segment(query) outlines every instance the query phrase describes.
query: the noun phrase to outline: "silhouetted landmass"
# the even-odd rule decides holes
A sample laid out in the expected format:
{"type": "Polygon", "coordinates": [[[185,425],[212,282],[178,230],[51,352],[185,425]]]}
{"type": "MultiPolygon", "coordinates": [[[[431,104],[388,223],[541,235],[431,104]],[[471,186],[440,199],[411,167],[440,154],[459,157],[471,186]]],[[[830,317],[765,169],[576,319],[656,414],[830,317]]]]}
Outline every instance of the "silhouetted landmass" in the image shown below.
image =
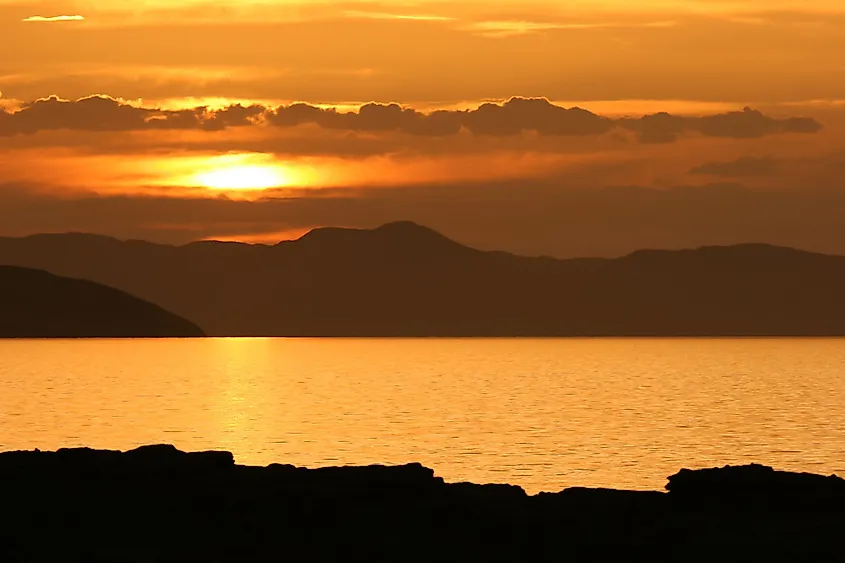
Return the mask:
{"type": "Polygon", "coordinates": [[[167,312],[158,306],[136,298],[122,291],[85,280],[60,277],[44,271],[10,266],[0,266],[0,338],[66,338],[89,337],[191,337],[204,336],[202,330],[191,322],[167,312]]]}
{"type": "Polygon", "coordinates": [[[668,493],[578,488],[529,496],[518,486],[446,483],[420,464],[310,469],[274,464],[267,467],[239,466],[228,452],[185,453],[164,445],[144,447],[127,452],[65,449],[54,452],[9,452],[0,454],[0,490],[4,522],[0,529],[0,560],[7,562],[129,562],[419,561],[843,561],[841,533],[845,526],[845,481],[836,477],[780,472],[758,465],[696,471],[683,470],[669,478],[668,493]]]}
{"type": "Polygon", "coordinates": [[[61,275],[84,278],[125,290],[199,323],[210,335],[230,336],[845,336],[845,257],[822,255],[759,243],[678,251],[642,250],[618,259],[572,259],[532,258],[468,248],[414,222],[396,222],[371,230],[319,228],[298,239],[271,246],[213,242],[171,246],[74,233],[0,239],[0,263],[42,268],[61,275]]]}

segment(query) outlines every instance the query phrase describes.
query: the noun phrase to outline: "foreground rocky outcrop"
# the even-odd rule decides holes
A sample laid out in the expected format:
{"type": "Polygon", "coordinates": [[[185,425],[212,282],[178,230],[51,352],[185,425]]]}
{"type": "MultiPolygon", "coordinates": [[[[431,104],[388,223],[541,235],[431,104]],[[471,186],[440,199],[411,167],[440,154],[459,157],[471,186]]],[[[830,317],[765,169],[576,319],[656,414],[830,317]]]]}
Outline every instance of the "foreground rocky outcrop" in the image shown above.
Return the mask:
{"type": "Polygon", "coordinates": [[[681,472],[670,477],[666,493],[573,488],[530,496],[517,486],[446,483],[421,465],[305,469],[287,465],[239,466],[228,452],[185,453],[161,444],[125,452],[67,449],[52,452],[9,452],[0,454],[0,561],[103,562],[385,561],[538,561],[717,561],[743,558],[755,561],[844,561],[842,534],[845,528],[845,482],[841,478],[779,472],[759,465],[681,472]]]}

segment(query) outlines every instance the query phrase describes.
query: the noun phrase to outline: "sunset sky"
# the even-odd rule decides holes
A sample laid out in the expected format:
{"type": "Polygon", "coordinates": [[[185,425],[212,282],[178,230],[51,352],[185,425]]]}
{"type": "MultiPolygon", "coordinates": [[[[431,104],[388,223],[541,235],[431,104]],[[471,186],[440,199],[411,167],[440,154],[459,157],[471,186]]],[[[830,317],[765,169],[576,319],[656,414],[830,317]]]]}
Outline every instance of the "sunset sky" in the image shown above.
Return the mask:
{"type": "Polygon", "coordinates": [[[409,218],[477,247],[561,256],[621,254],[642,247],[679,247],[759,241],[845,254],[845,3],[840,0],[568,0],[436,0],[363,2],[275,0],[126,0],[50,1],[0,0],[0,235],[80,231],[174,243],[210,238],[272,243],[323,225],[366,227],[409,218]]]}

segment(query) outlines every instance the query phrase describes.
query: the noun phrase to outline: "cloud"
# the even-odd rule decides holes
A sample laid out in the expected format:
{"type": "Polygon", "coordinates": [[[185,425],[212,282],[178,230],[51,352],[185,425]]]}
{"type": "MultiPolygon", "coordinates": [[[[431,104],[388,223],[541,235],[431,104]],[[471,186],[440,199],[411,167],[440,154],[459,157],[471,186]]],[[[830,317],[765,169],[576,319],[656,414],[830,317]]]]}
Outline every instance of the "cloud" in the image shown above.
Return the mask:
{"type": "Polygon", "coordinates": [[[614,121],[580,108],[563,108],[541,98],[523,98],[515,97],[502,104],[484,103],[476,109],[465,113],[464,124],[471,132],[481,135],[511,135],[533,130],[542,135],[598,135],[606,133],[614,128],[614,121]]]}
{"type": "Polygon", "coordinates": [[[423,21],[452,21],[454,18],[446,16],[423,14],[403,14],[388,12],[376,12],[357,10],[347,10],[343,12],[346,17],[353,19],[361,18],[366,19],[388,19],[423,21]]]}
{"type": "Polygon", "coordinates": [[[79,15],[66,15],[48,16],[48,17],[36,15],[25,18],[21,21],[26,22],[42,22],[46,23],[55,22],[59,22],[82,21],[86,19],[83,16],[79,15]]]}
{"type": "MultiPolygon", "coordinates": [[[[4,92],[0,91],[0,120],[2,120],[2,116],[1,114],[5,112],[10,113],[19,109],[20,103],[16,100],[2,97],[4,92]]],[[[0,75],[0,80],[4,79],[0,75]]]]}
{"type": "Polygon", "coordinates": [[[0,135],[28,134],[50,130],[104,131],[181,130],[197,129],[216,130],[252,124],[251,119],[263,113],[265,108],[258,106],[247,107],[235,105],[214,111],[201,107],[185,110],[163,110],[138,107],[121,100],[103,95],[94,95],[71,102],[52,96],[22,105],[21,109],[14,113],[0,112],[0,135]]]}
{"type": "Polygon", "coordinates": [[[326,129],[353,132],[396,132],[419,136],[446,136],[465,131],[477,136],[499,137],[533,133],[543,136],[599,136],[620,128],[634,132],[642,143],[671,143],[684,134],[740,139],[788,133],[817,133],[823,126],[810,117],[773,118],[751,109],[697,117],[659,113],[636,118],[608,118],[577,107],[567,108],[556,105],[544,98],[514,97],[501,104],[484,103],[471,110],[439,110],[426,113],[397,104],[366,103],[356,111],[342,112],[302,103],[273,107],[233,105],[222,109],[203,107],[175,110],[141,107],[104,95],[95,95],[71,101],[52,96],[23,104],[17,112],[0,111],[0,136],[27,134],[48,130],[111,131],[178,130],[200,130],[217,131],[233,127],[260,126],[287,127],[314,125],[326,129]]]}
{"type": "Polygon", "coordinates": [[[505,37],[546,31],[561,30],[589,30],[623,28],[650,28],[673,27],[678,23],[674,20],[650,21],[627,23],[596,21],[536,21],[514,20],[491,20],[474,22],[467,27],[470,31],[477,32],[482,35],[492,37],[505,37]]]}
{"type": "Polygon", "coordinates": [[[767,116],[756,110],[747,107],[742,110],[700,117],[684,117],[663,113],[644,116],[640,118],[622,120],[622,126],[636,132],[640,141],[647,143],[659,143],[674,142],[683,132],[696,132],[705,136],[740,139],[762,137],[768,135],[787,133],[816,133],[822,129],[822,125],[813,118],[805,117],[796,117],[784,119],[777,119],[767,116]]]}
{"type": "Polygon", "coordinates": [[[705,175],[725,177],[752,177],[771,176],[778,173],[780,166],[779,161],[769,157],[762,158],[745,156],[732,161],[722,162],[708,162],[690,169],[689,173],[695,175],[705,175]]]}
{"type": "MultiPolygon", "coordinates": [[[[482,35],[493,37],[506,37],[549,30],[560,29],[562,24],[550,22],[514,21],[484,21],[473,23],[469,28],[474,31],[478,32],[482,35]]],[[[600,24],[576,24],[578,29],[586,29],[602,25],[600,24]]]]}

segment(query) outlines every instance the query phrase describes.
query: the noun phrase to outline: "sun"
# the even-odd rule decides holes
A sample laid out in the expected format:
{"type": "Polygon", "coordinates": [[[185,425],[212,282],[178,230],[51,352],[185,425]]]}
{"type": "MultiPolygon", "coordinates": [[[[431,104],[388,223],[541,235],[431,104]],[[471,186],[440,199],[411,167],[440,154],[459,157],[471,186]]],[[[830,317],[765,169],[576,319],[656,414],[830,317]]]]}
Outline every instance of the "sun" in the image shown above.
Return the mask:
{"type": "Polygon", "coordinates": [[[260,190],[276,187],[282,187],[292,184],[285,170],[269,166],[251,165],[241,166],[232,166],[198,173],[193,177],[197,184],[210,189],[260,190]]]}
{"type": "Polygon", "coordinates": [[[212,154],[183,156],[169,156],[148,162],[144,168],[154,176],[147,184],[168,189],[181,189],[183,193],[190,194],[195,197],[232,197],[240,199],[253,199],[267,197],[262,192],[268,191],[275,195],[281,194],[281,190],[285,191],[319,187],[326,181],[326,174],[322,167],[307,159],[280,160],[274,153],[244,153],[212,154]]]}
{"type": "Polygon", "coordinates": [[[190,184],[214,190],[263,190],[267,189],[292,186],[298,183],[296,175],[291,168],[277,163],[268,155],[240,154],[211,157],[203,164],[201,170],[191,175],[189,180],[190,184]]]}

